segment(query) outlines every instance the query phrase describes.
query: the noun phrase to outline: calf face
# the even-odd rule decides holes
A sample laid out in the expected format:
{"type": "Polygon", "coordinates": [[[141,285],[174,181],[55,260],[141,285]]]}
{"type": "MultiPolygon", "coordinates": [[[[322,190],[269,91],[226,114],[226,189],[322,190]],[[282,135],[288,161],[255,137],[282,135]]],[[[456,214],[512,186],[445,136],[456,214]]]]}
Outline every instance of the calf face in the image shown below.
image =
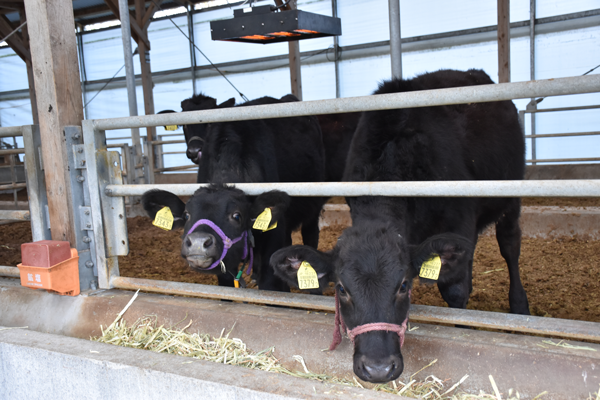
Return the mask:
{"type": "Polygon", "coordinates": [[[152,190],[143,194],[142,203],[149,216],[154,219],[157,212],[164,207],[170,208],[174,218],[173,229],[183,227],[184,231],[182,238],[181,255],[195,271],[221,275],[220,260],[224,263],[227,273],[236,274],[240,261],[248,255],[251,246],[250,231],[253,221],[267,206],[272,210],[272,224],[281,219],[290,202],[289,196],[285,192],[276,191],[266,192],[255,198],[250,198],[241,190],[223,185],[213,185],[198,189],[186,204],[174,194],[160,190],[152,190]]]}
{"type": "Polygon", "coordinates": [[[319,275],[334,282],[341,319],[354,343],[354,372],[361,379],[374,383],[385,382],[398,378],[404,369],[401,350],[410,304],[410,295],[413,278],[418,275],[422,264],[432,253],[440,255],[443,272],[463,267],[472,251],[472,244],[466,239],[453,233],[433,236],[418,246],[412,246],[390,225],[371,225],[347,228],[333,250],[326,254],[305,246],[293,246],[276,251],[271,258],[271,265],[275,270],[275,274],[292,286],[298,287],[295,265],[302,261],[308,261],[319,275]]]}

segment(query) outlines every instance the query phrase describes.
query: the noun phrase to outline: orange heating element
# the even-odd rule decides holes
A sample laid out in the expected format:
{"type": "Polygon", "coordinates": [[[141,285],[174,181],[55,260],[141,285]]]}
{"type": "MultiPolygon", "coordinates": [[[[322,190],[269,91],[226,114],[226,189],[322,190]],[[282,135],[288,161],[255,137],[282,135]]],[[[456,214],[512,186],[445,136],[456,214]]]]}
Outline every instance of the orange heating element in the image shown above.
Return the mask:
{"type": "Polygon", "coordinates": [[[302,29],[298,29],[293,31],[296,32],[307,34],[315,34],[319,33],[319,32],[311,30],[302,29]]]}
{"type": "Polygon", "coordinates": [[[269,35],[277,36],[282,37],[291,37],[300,36],[300,34],[293,33],[291,32],[286,32],[283,31],[279,32],[269,33],[269,35]]]}
{"type": "Polygon", "coordinates": [[[271,37],[262,35],[250,35],[248,36],[242,36],[241,39],[256,40],[271,40],[275,38],[271,37]]]}

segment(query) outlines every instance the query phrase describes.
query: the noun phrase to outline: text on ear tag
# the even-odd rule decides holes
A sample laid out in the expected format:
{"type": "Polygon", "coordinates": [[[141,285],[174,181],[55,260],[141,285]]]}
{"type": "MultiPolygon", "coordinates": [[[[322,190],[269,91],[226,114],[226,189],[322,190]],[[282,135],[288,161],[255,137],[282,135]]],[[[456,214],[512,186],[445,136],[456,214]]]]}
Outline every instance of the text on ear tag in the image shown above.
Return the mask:
{"type": "Polygon", "coordinates": [[[319,288],[318,276],[316,272],[312,266],[306,261],[302,261],[297,273],[298,281],[298,285],[299,289],[315,289],[319,288]]]}
{"type": "Polygon", "coordinates": [[[426,260],[422,265],[420,271],[419,276],[426,279],[437,280],[439,276],[442,264],[441,259],[438,254],[432,254],[429,259],[426,260]]]}
{"type": "Polygon", "coordinates": [[[169,207],[164,207],[159,211],[158,211],[153,222],[153,225],[165,230],[171,230],[173,226],[174,219],[171,211],[169,207]]]}
{"type": "Polygon", "coordinates": [[[178,126],[176,125],[166,125],[168,126],[164,126],[164,129],[168,131],[173,131],[177,130],[178,126]]]}
{"type": "Polygon", "coordinates": [[[264,232],[273,229],[277,227],[277,221],[271,225],[270,224],[272,217],[271,209],[267,207],[256,219],[254,223],[252,228],[255,229],[260,230],[264,232]]]}

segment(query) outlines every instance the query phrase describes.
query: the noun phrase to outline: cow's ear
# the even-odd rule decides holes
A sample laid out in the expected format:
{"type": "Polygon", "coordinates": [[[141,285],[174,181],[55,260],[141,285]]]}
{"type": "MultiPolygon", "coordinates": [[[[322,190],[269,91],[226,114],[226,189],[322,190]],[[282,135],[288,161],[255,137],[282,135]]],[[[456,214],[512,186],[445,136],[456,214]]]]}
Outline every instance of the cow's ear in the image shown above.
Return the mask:
{"type": "Polygon", "coordinates": [[[319,282],[319,288],[322,290],[327,287],[329,282],[334,281],[334,260],[337,253],[335,249],[330,252],[321,252],[311,247],[303,245],[294,245],[276,251],[271,257],[270,264],[274,271],[275,275],[292,287],[299,287],[297,272],[303,261],[307,261],[315,271],[319,282]]]}
{"type": "Polygon", "coordinates": [[[219,108],[226,108],[235,106],[236,101],[235,98],[231,98],[226,101],[222,103],[217,106],[219,108]]]}
{"type": "Polygon", "coordinates": [[[157,213],[158,212],[165,207],[169,207],[174,219],[172,229],[182,228],[185,224],[184,214],[185,212],[185,204],[179,197],[172,193],[163,190],[153,189],[143,194],[141,201],[145,211],[152,220],[154,220],[157,213]]]}
{"type": "Polygon", "coordinates": [[[288,209],[291,199],[287,193],[276,190],[263,193],[256,198],[252,205],[250,213],[252,219],[256,219],[257,216],[263,212],[266,208],[270,208],[272,217],[271,224],[283,219],[285,211],[288,209]]]}
{"type": "MultiPolygon", "coordinates": [[[[472,257],[473,249],[473,243],[468,239],[460,235],[452,233],[445,233],[430,237],[419,245],[412,248],[411,254],[412,264],[415,270],[416,275],[419,275],[424,263],[437,255],[438,255],[441,261],[441,267],[446,271],[446,275],[451,276],[454,272],[459,273],[463,270],[464,263],[469,261],[468,258],[472,257]]],[[[421,277],[419,278],[427,283],[431,283],[435,281],[421,277]]]]}

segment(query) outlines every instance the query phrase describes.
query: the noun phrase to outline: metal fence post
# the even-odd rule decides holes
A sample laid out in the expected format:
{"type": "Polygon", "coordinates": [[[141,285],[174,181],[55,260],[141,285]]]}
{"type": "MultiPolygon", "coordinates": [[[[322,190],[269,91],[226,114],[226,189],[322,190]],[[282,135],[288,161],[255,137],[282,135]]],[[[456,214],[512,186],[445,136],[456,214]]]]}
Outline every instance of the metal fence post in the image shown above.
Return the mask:
{"type": "Polygon", "coordinates": [[[22,127],[22,131],[25,153],[25,165],[27,178],[26,180],[31,222],[32,235],[33,241],[46,240],[51,240],[51,235],[48,214],[48,208],[45,179],[42,162],[41,153],[41,139],[39,125],[27,125],[22,127]]]}
{"type": "Polygon", "coordinates": [[[112,276],[118,276],[118,255],[128,255],[128,245],[125,206],[123,198],[111,198],[106,195],[105,189],[108,184],[122,184],[122,181],[119,152],[107,151],[106,144],[105,132],[95,128],[94,121],[86,120],[83,124],[84,145],[87,164],[87,179],[90,197],[90,204],[94,237],[95,242],[99,244],[96,248],[96,262],[98,274],[98,287],[105,289],[112,288],[110,280],[112,276]]]}

